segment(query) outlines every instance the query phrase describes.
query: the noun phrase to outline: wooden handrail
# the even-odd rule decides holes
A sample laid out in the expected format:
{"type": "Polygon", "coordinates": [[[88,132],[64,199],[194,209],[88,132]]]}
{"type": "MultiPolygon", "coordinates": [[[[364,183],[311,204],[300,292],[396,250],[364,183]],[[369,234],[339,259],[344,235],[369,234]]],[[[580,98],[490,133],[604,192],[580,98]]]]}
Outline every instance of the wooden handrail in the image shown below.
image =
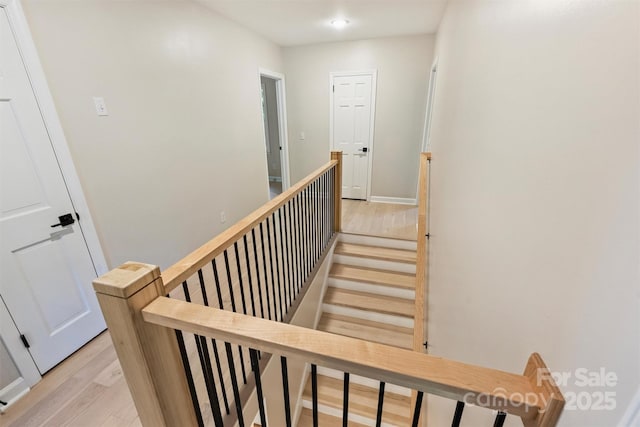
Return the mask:
{"type": "Polygon", "coordinates": [[[142,310],[142,316],[145,321],[156,325],[210,337],[245,346],[269,353],[300,358],[307,362],[363,376],[483,407],[498,410],[521,417],[526,426],[550,427],[555,426],[564,405],[563,397],[550,375],[535,375],[546,368],[540,356],[534,353],[530,358],[524,376],[449,360],[395,347],[261,319],[163,297],[159,297],[142,310]]]}
{"type": "Polygon", "coordinates": [[[427,243],[428,211],[429,169],[431,154],[430,152],[423,152],[420,156],[419,183],[417,198],[418,198],[417,239],[416,270],[415,295],[414,334],[413,347],[414,351],[424,351],[424,345],[426,337],[425,324],[425,305],[427,290],[427,274],[428,262],[427,243]]]}
{"type": "Polygon", "coordinates": [[[217,256],[270,215],[288,202],[307,187],[322,174],[334,167],[338,167],[340,160],[332,160],[319,168],[278,196],[260,207],[235,224],[176,263],[162,272],[162,277],[165,284],[165,292],[169,293],[205,265],[217,256]]]}

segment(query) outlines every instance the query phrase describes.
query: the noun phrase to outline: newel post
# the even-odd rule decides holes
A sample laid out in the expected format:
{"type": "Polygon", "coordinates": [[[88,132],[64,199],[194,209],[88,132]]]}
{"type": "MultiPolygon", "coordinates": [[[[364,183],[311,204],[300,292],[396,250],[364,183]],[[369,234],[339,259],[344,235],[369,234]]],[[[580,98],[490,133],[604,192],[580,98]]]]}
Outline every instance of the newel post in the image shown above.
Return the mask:
{"type": "Polygon", "coordinates": [[[334,183],[334,221],[335,227],[334,231],[339,232],[341,231],[342,205],[342,151],[331,151],[331,160],[336,160],[337,164],[335,168],[334,183]]]}
{"type": "Polygon", "coordinates": [[[93,285],[126,380],[130,390],[142,424],[146,426],[196,426],[197,424],[174,331],[170,329],[144,322],[141,310],[159,296],[164,296],[164,286],[158,266],[139,263],[128,262],[94,280],[93,285]]]}

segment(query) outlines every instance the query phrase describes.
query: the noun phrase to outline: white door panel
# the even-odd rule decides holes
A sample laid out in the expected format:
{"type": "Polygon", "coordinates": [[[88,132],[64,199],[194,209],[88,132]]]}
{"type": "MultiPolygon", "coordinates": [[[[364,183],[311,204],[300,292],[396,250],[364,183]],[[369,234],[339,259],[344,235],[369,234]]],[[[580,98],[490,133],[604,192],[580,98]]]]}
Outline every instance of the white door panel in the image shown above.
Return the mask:
{"type": "Polygon", "coordinates": [[[332,111],[333,117],[333,149],[343,151],[343,165],[342,194],[344,198],[359,199],[366,199],[368,187],[369,169],[369,158],[371,151],[370,143],[373,79],[372,75],[352,75],[348,76],[334,76],[332,82],[334,90],[332,111]]]}
{"type": "Polygon", "coordinates": [[[30,345],[29,350],[40,372],[45,372],[103,330],[105,326],[91,283],[96,273],[78,222],[62,227],[51,227],[61,215],[75,212],[70,198],[33,91],[4,10],[0,9],[0,240],[0,268],[1,274],[0,293],[20,333],[25,335],[30,345]]]}

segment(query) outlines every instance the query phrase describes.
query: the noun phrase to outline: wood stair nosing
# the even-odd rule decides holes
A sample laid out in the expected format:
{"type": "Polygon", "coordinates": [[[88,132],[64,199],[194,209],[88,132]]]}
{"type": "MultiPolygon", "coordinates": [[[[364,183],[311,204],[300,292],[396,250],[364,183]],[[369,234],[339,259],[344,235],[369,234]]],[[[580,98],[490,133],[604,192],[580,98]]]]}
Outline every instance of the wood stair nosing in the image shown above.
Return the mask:
{"type": "Polygon", "coordinates": [[[354,256],[396,262],[414,264],[416,263],[416,251],[375,246],[370,246],[339,242],[336,246],[334,252],[338,254],[354,256]]]}
{"type": "Polygon", "coordinates": [[[328,313],[323,313],[318,326],[318,330],[380,343],[407,349],[413,349],[413,333],[412,329],[388,324],[336,314],[328,313]]]}
{"type": "Polygon", "coordinates": [[[333,278],[375,284],[413,290],[415,289],[415,282],[416,278],[415,274],[398,272],[386,270],[342,264],[338,263],[334,263],[331,268],[329,276],[333,278]]]}
{"type": "Polygon", "coordinates": [[[329,287],[325,293],[324,304],[348,307],[366,311],[371,311],[379,313],[404,317],[412,319],[414,317],[415,305],[413,301],[401,298],[371,294],[363,292],[349,290],[329,287]]]}

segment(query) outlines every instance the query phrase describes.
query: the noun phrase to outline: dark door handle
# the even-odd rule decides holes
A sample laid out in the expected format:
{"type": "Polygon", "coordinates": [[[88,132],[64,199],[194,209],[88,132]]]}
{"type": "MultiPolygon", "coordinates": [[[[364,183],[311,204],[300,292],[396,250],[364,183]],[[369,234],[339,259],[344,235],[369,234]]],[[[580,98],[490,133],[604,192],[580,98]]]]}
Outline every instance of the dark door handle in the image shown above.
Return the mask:
{"type": "Polygon", "coordinates": [[[52,229],[53,227],[57,227],[59,226],[64,227],[72,224],[75,223],[75,219],[73,217],[71,213],[69,213],[58,217],[60,223],[51,225],[52,229]]]}
{"type": "Polygon", "coordinates": [[[368,147],[363,147],[362,150],[362,152],[366,153],[367,151],[368,153],[368,147]]]}

